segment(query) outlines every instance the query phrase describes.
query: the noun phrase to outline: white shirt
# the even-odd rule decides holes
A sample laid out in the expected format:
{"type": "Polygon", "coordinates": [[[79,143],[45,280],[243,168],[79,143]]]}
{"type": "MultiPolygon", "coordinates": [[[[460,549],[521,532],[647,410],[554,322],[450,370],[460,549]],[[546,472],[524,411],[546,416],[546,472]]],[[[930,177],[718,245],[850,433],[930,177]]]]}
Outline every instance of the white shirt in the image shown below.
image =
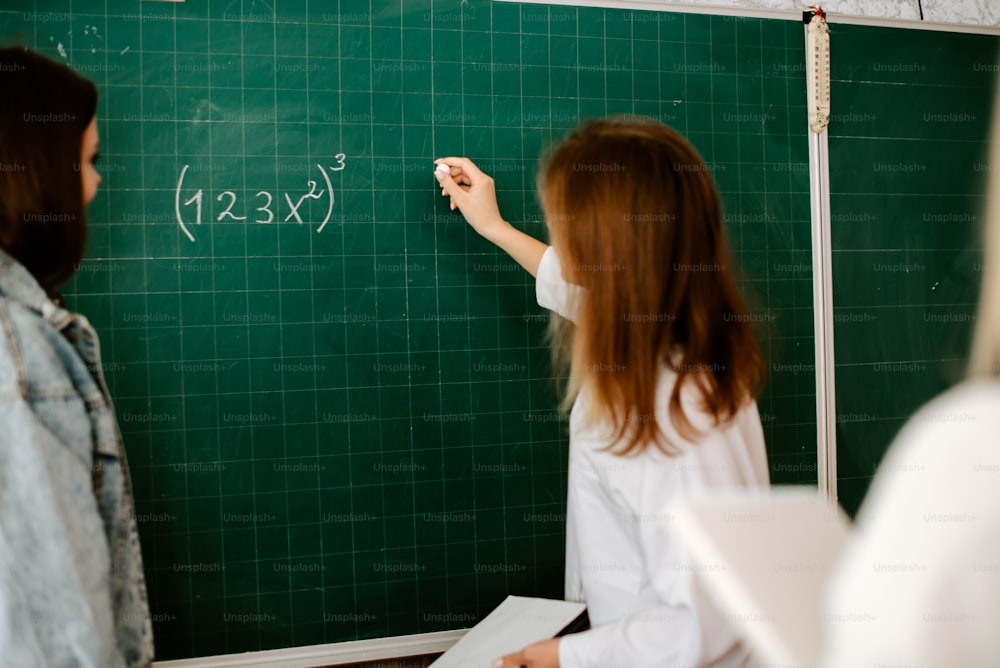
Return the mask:
{"type": "MultiPolygon", "coordinates": [[[[682,403],[688,418],[706,434],[697,444],[684,439],[672,428],[666,405],[677,376],[665,364],[658,382],[657,421],[670,442],[682,450],[680,455],[668,456],[655,447],[648,447],[639,455],[619,456],[603,449],[614,441],[608,424],[583,424],[592,404],[585,386],[571,411],[567,516],[566,599],[586,601],[592,630],[563,637],[558,648],[561,668],[598,667],[607,668],[743,666],[749,655],[733,627],[697,589],[695,576],[700,566],[688,560],[672,534],[671,517],[664,511],[673,498],[693,490],[768,487],[769,479],[763,433],[756,403],[750,402],[723,428],[712,428],[711,418],[699,409],[696,391],[684,391],[682,403]]],[[[572,320],[580,288],[564,282],[556,253],[550,247],[544,254],[537,272],[537,303],[572,320]]]]}
{"type": "Polygon", "coordinates": [[[859,513],[856,532],[843,555],[829,587],[825,622],[829,647],[821,665],[830,668],[870,668],[874,666],[919,666],[923,668],[962,668],[1000,665],[1000,383],[978,381],[962,384],[929,403],[909,421],[883,461],[859,513]]]}

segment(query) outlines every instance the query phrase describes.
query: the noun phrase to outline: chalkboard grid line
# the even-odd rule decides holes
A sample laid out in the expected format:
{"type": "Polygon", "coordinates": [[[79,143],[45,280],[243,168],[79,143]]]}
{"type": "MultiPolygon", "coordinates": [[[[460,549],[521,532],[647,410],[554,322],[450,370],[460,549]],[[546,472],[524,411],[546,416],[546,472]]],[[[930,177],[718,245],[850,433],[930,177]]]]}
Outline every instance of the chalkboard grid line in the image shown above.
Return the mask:
{"type": "MultiPolygon", "coordinates": [[[[140,28],[139,33],[139,50],[140,68],[142,68],[146,57],[143,32],[140,28]]],[[[143,170],[142,181],[141,180],[143,190],[141,197],[143,213],[147,213],[146,170],[143,170]]],[[[186,466],[188,462],[187,434],[180,434],[179,444],[183,449],[183,455],[182,460],[186,466]]],[[[190,498],[190,488],[186,479],[184,484],[185,504],[185,512],[190,516],[191,509],[190,498]]],[[[186,548],[184,558],[187,563],[191,563],[190,538],[185,542],[186,548]]],[[[186,374],[180,374],[180,392],[184,395],[187,383],[186,374]]],[[[181,403],[181,418],[186,424],[187,418],[187,409],[186,402],[181,403]]],[[[179,353],[182,360],[186,358],[183,337],[180,338],[179,353]]],[[[144,130],[146,115],[140,106],[140,126],[144,130]]],[[[189,581],[187,585],[187,596],[194,597],[193,583],[189,581]]],[[[144,255],[150,255],[147,235],[144,235],[144,255]]],[[[176,25],[172,29],[172,43],[176,46],[177,42],[176,25]]],[[[175,122],[174,127],[174,146],[177,151],[177,127],[175,122]]],[[[176,286],[179,293],[181,279],[178,274],[176,286]]],[[[144,94],[139,92],[140,104],[144,104],[144,94]]],[[[213,336],[213,354],[218,357],[218,352],[215,346],[213,336]]],[[[189,624],[187,630],[190,634],[194,631],[193,624],[189,624]]],[[[176,98],[176,76],[173,77],[175,100],[176,98]]],[[[211,284],[213,291],[215,287],[214,276],[211,276],[211,284]]],[[[148,396],[154,396],[151,386],[148,390],[148,396]]],[[[219,390],[217,379],[214,384],[214,389],[219,390]]],[[[172,59],[175,66],[177,57],[173,54],[172,59]]],[[[217,448],[219,438],[217,433],[215,437],[217,448]]],[[[220,515],[219,526],[221,531],[222,519],[220,515]]],[[[142,131],[144,145],[146,132],[142,131]]],[[[149,286],[148,278],[142,282],[149,286]]],[[[225,583],[223,583],[223,595],[225,595],[225,583]]],[[[225,559],[224,547],[221,558],[225,559]]],[[[150,337],[146,334],[147,343],[150,337]]],[[[144,275],[146,271],[144,267],[144,275]]]]}
{"type": "MultiPolygon", "coordinates": [[[[408,322],[405,356],[407,368],[407,395],[410,405],[413,406],[413,364],[410,327],[408,322]]],[[[403,262],[404,285],[409,286],[410,245],[409,234],[409,226],[403,226],[404,237],[403,262]]],[[[408,481],[410,488],[409,500],[413,508],[417,507],[415,471],[411,470],[408,481]]],[[[407,448],[411,461],[413,460],[414,440],[413,415],[410,415],[407,448]]],[[[388,579],[383,581],[385,610],[391,610],[394,602],[390,600],[388,579]]],[[[401,149],[404,165],[406,162],[406,125],[401,128],[401,149]]],[[[409,289],[404,290],[405,310],[408,319],[412,308],[409,289]]],[[[403,34],[400,30],[399,41],[400,53],[399,64],[402,72],[404,45],[403,34]]],[[[435,286],[438,282],[437,268],[438,266],[437,245],[435,241],[434,256],[435,286]]],[[[413,512],[412,519],[413,536],[418,536],[417,514],[413,512]]],[[[420,600],[421,585],[418,578],[413,584],[416,591],[417,600],[420,600]]],[[[404,197],[403,202],[404,221],[411,219],[407,212],[408,203],[404,197]]],[[[372,123],[372,135],[374,138],[374,102],[372,102],[370,118],[372,123]]],[[[413,560],[417,564],[417,552],[415,544],[412,548],[413,560]]],[[[400,0],[400,16],[403,16],[403,0],[400,0]]],[[[374,53],[369,53],[370,64],[374,57],[374,53]]],[[[433,59],[433,47],[429,56],[433,59]]],[[[432,47],[434,36],[432,32],[431,39],[432,47]]],[[[386,444],[381,445],[384,453],[386,444]]],[[[432,79],[432,100],[433,98],[433,77],[432,79]]],[[[428,165],[428,172],[432,169],[428,165]]],[[[368,33],[372,35],[371,28],[368,33]]]]}
{"type": "MultiPolygon", "coordinates": [[[[466,125],[465,106],[465,86],[463,77],[462,88],[462,108],[461,123],[463,139],[462,142],[463,154],[466,154],[464,137],[465,133],[464,129],[466,125]]],[[[438,38],[436,34],[432,31],[431,38],[431,67],[434,68],[436,63],[435,43],[438,38]]],[[[477,495],[473,492],[473,514],[481,511],[477,495]]],[[[501,504],[506,506],[507,502],[506,486],[504,484],[501,488],[501,504]]],[[[437,234],[435,234],[435,267],[439,266],[440,259],[437,255],[439,248],[437,240],[437,234]]],[[[477,540],[476,544],[473,548],[477,563],[481,559],[477,540]]],[[[465,35],[463,30],[459,36],[463,54],[465,47],[465,35]]],[[[481,606],[480,593],[478,587],[476,587],[475,596],[477,606],[481,606]]],[[[473,405],[471,382],[468,392],[469,406],[473,405]]],[[[468,291],[466,291],[466,313],[470,313],[471,309],[469,305],[469,300],[468,291]]],[[[431,92],[432,99],[436,98],[433,78],[432,76],[431,87],[431,92]]],[[[471,321],[467,325],[466,331],[471,343],[471,321]]],[[[501,442],[505,442],[503,431],[503,424],[502,420],[500,424],[501,434],[500,438],[501,442]]],[[[468,237],[463,243],[465,252],[469,253],[468,242],[468,237]]],[[[432,128],[432,136],[436,140],[436,128],[432,128]]],[[[504,541],[506,545],[507,535],[505,526],[504,531],[504,541]]],[[[436,268],[436,280],[440,281],[440,275],[436,268]]],[[[491,44],[491,62],[493,59],[492,42],[491,44]]],[[[473,449],[473,461],[475,464],[475,449],[473,449]]],[[[447,564],[447,551],[445,551],[445,558],[447,564]]],[[[442,423],[442,439],[444,438],[443,427],[442,423]]],[[[505,549],[504,560],[507,558],[505,545],[505,549]]],[[[438,346],[440,349],[441,343],[439,338],[438,346]]],[[[447,537],[447,527],[445,527],[445,534],[447,537]]],[[[478,526],[475,533],[478,537],[478,526]]],[[[491,16],[492,18],[492,7],[490,7],[491,16]]],[[[444,457],[444,450],[442,450],[442,457],[444,457]]],[[[433,147],[437,148],[436,141],[433,147]]],[[[440,325],[438,325],[438,330],[440,333],[440,325]]],[[[493,88],[491,82],[491,93],[493,88]]],[[[442,467],[445,465],[442,460],[442,467]]],[[[498,336],[498,346],[500,339],[498,336]]],[[[443,387],[438,391],[443,391],[443,387]]],[[[475,490],[475,481],[473,484],[475,490]]],[[[500,408],[502,411],[502,404],[500,408]]]]}
{"type": "MultiPolygon", "coordinates": [[[[548,98],[547,129],[550,141],[554,141],[556,132],[553,126],[554,111],[552,101],[554,94],[552,81],[557,76],[554,72],[548,77],[546,96],[548,98]]],[[[528,212],[530,206],[538,196],[536,183],[527,180],[527,170],[523,176],[524,200],[523,211],[528,212]]],[[[524,55],[522,51],[519,62],[521,69],[521,110],[520,121],[522,125],[521,133],[522,137],[526,134],[525,128],[527,115],[524,108],[524,95],[529,94],[525,85],[523,72],[524,62],[524,55]]],[[[579,65],[582,46],[579,23],[577,19],[575,36],[576,68],[575,74],[577,90],[581,90],[579,65]]],[[[532,539],[533,555],[537,563],[543,561],[544,555],[539,555],[539,535],[542,529],[536,524],[532,524],[532,539]]],[[[547,9],[550,18],[547,39],[546,61],[551,68],[554,59],[552,51],[553,35],[551,29],[551,8],[547,9]]],[[[532,486],[531,506],[536,512],[539,507],[552,502],[554,495],[550,490],[545,490],[549,495],[549,499],[541,502],[535,496],[536,489],[532,486]]],[[[552,445],[536,439],[533,426],[529,424],[529,432],[531,436],[531,443],[528,447],[532,448],[533,454],[536,448],[552,447],[552,445]]],[[[568,443],[560,443],[556,445],[560,453],[559,463],[561,468],[565,468],[568,457],[568,443]]],[[[530,333],[525,329],[525,345],[530,347],[534,344],[529,338],[530,333]]],[[[530,291],[531,297],[535,299],[534,281],[530,281],[531,287],[530,291]]],[[[528,158],[533,156],[526,155],[523,139],[520,154],[528,158]]],[[[578,97],[577,102],[577,117],[581,116],[579,109],[580,101],[578,97]]],[[[523,32],[523,15],[519,24],[519,30],[523,32]]],[[[606,59],[607,52],[605,39],[604,44],[604,56],[606,59]]],[[[495,61],[496,57],[491,50],[491,60],[495,61]]],[[[565,494],[560,494],[560,499],[565,498],[565,494]]],[[[538,575],[536,575],[536,586],[538,586],[538,575]]],[[[534,401],[529,401],[530,405],[535,405],[534,401]]],[[[491,4],[491,12],[495,8],[491,4]]],[[[499,330],[500,323],[498,321],[497,326],[499,330]]],[[[531,391],[529,385],[529,397],[531,391]]],[[[578,18],[578,11],[575,18],[578,18]]],[[[545,228],[547,234],[547,224],[545,228]]],[[[544,220],[544,211],[542,216],[544,220]]]]}
{"type": "MultiPolygon", "coordinates": [[[[350,491],[348,496],[350,505],[349,511],[353,517],[358,511],[354,503],[354,487],[353,475],[349,469],[348,480],[350,491]]],[[[351,558],[349,567],[351,571],[351,582],[357,582],[357,561],[351,558]]],[[[350,532],[351,552],[354,553],[357,549],[357,538],[353,526],[350,532]]],[[[341,263],[341,285],[347,285],[347,272],[346,265],[341,263]]],[[[350,392],[346,397],[346,405],[348,414],[352,414],[355,409],[352,405],[350,392]]],[[[342,62],[338,58],[337,65],[338,80],[342,80],[343,76],[342,62]]],[[[341,237],[341,248],[346,247],[346,240],[344,227],[340,225],[341,237]]],[[[343,104],[342,95],[338,95],[338,114],[343,115],[343,104]]],[[[326,596],[324,596],[323,604],[324,620],[331,613],[327,608],[326,596]]],[[[352,593],[352,604],[357,610],[358,598],[356,588],[352,593]]],[[[342,40],[342,32],[338,24],[337,31],[337,39],[339,45],[342,40]]],[[[339,140],[343,141],[342,127],[338,127],[339,140]]],[[[346,452],[351,453],[351,444],[348,440],[346,452]]],[[[346,333],[347,326],[345,321],[341,326],[346,333]]],[[[342,200],[343,193],[342,188],[338,190],[342,200]]],[[[355,633],[357,633],[357,627],[355,623],[355,633]]],[[[350,432],[346,436],[350,439],[350,432]]]]}
{"type": "MultiPolygon", "coordinates": [[[[465,139],[467,123],[466,106],[466,90],[464,76],[461,86],[462,111],[461,118],[463,154],[468,154],[465,139]]],[[[503,529],[503,540],[504,544],[502,558],[506,564],[509,560],[509,553],[507,548],[508,536],[506,524],[503,529]]],[[[509,500],[507,484],[505,480],[500,487],[501,495],[501,505],[508,506],[509,500]]],[[[473,493],[473,512],[477,513],[483,510],[478,499],[478,495],[473,493]]],[[[507,443],[507,436],[505,432],[505,422],[500,420],[500,439],[501,443],[507,443]]],[[[481,548],[478,543],[473,548],[477,564],[482,561],[484,556],[480,553],[481,548]]],[[[499,349],[503,344],[499,326],[497,326],[497,357],[499,358],[499,349]]],[[[460,38],[462,53],[466,52],[466,38],[465,31],[461,31],[460,38]]],[[[495,137],[491,131],[490,143],[491,147],[490,155],[496,155],[495,137]]],[[[470,254],[469,241],[470,237],[467,233],[463,242],[465,254],[470,254]]],[[[467,289],[465,296],[466,306],[466,312],[471,314],[470,294],[467,289]]],[[[467,324],[467,333],[471,347],[472,339],[472,324],[470,320],[467,324]]],[[[482,602],[478,585],[475,594],[477,606],[481,606],[482,602]]],[[[490,48],[490,61],[495,62],[494,46],[491,39],[490,48]]],[[[493,258],[497,258],[498,252],[496,248],[491,248],[487,255],[493,258]]],[[[470,407],[474,401],[471,382],[468,391],[470,407]]],[[[498,410],[503,412],[503,397],[501,392],[498,398],[499,402],[498,410]]],[[[504,576],[504,586],[509,591],[509,578],[505,571],[504,576]]],[[[490,86],[491,99],[495,91],[494,83],[491,79],[490,86]]],[[[432,47],[432,67],[434,67],[436,55],[435,51],[432,47]]],[[[436,34],[432,33],[431,38],[432,46],[438,38],[436,34]]],[[[523,72],[523,54],[519,54],[519,62],[523,72]]],[[[524,94],[523,78],[520,82],[520,92],[524,94]]],[[[475,451],[473,447],[473,467],[476,463],[475,451]]],[[[492,23],[493,9],[491,4],[489,9],[492,23]]],[[[473,477],[473,485],[475,490],[475,477],[473,477]]],[[[489,108],[494,109],[492,101],[489,108]]],[[[506,461],[505,455],[500,461],[506,461]]],[[[437,242],[434,249],[438,250],[437,242]]],[[[466,232],[472,232],[467,227],[466,232]]],[[[531,531],[534,535],[534,526],[531,531]]],[[[432,79],[432,91],[434,85],[432,79]]],[[[531,504],[535,504],[533,498],[531,504]]],[[[478,526],[476,530],[478,536],[478,526]]]]}
{"type": "MultiPolygon", "coordinates": [[[[253,463],[255,455],[254,436],[251,432],[250,436],[251,468],[251,476],[256,476],[256,467],[253,463]]],[[[215,443],[220,454],[226,450],[227,443],[223,443],[221,433],[216,431],[215,443]]],[[[210,258],[214,267],[216,250],[214,235],[210,235],[209,244],[210,258]]],[[[224,600],[228,600],[230,596],[227,580],[223,577],[221,585],[224,600]]],[[[210,190],[215,191],[215,170],[209,170],[208,178],[210,190]]],[[[245,162],[245,125],[241,133],[241,157],[245,162]]],[[[222,624],[222,634],[227,645],[229,644],[229,624],[222,624]]],[[[225,541],[223,539],[220,550],[222,561],[226,564],[227,557],[225,541]]],[[[207,130],[209,138],[208,145],[211,152],[214,143],[212,140],[213,126],[208,126],[207,130]]],[[[217,529],[222,536],[224,529],[223,517],[220,513],[217,529]]],[[[211,83],[212,72],[208,71],[207,75],[209,82],[208,93],[210,101],[213,89],[211,83]]],[[[217,482],[220,493],[224,489],[220,470],[217,474],[217,482]]],[[[210,280],[214,292],[217,286],[215,272],[211,272],[210,280]]],[[[249,382],[251,413],[253,413],[252,377],[249,382]]],[[[218,357],[218,347],[217,336],[212,336],[213,349],[218,357]]],[[[181,132],[175,130],[175,151],[179,152],[180,147],[176,145],[181,132]]],[[[254,593],[255,606],[260,607],[259,590],[254,593]]],[[[254,526],[254,546],[259,547],[259,537],[254,526]]],[[[260,577],[260,564],[253,564],[256,577],[260,577]]],[[[178,43],[175,21],[174,26],[174,46],[178,43]]],[[[210,151],[208,158],[210,164],[214,164],[215,159],[210,151]]],[[[245,102],[245,91],[241,90],[240,95],[241,103],[245,102]]],[[[253,512],[256,516],[258,509],[255,500],[252,506],[253,512]]],[[[245,326],[245,334],[249,340],[249,322],[245,326]]],[[[248,268],[244,267],[244,280],[248,280],[248,268]]],[[[245,253],[248,249],[248,245],[245,239],[242,247],[245,253]]],[[[175,100],[177,93],[176,74],[173,78],[175,88],[175,100]]],[[[196,631],[193,623],[189,633],[193,635],[196,631]]],[[[245,170],[243,170],[243,186],[246,187],[245,170]]],[[[218,392],[219,380],[216,376],[215,383],[218,392]]],[[[211,46],[211,31],[209,31],[208,39],[211,46]]],[[[241,38],[241,51],[244,42],[241,38]]],[[[178,291],[181,286],[178,279],[178,291]]],[[[182,393],[184,380],[182,376],[182,393]]],[[[175,57],[174,55],[176,73],[176,54],[175,57]]]]}
{"type": "MultiPolygon", "coordinates": [[[[291,531],[286,531],[285,536],[286,544],[288,571],[288,608],[291,613],[290,630],[294,644],[300,644],[295,641],[296,632],[291,565],[293,550],[291,531]]],[[[277,20],[272,25],[272,37],[274,48],[272,53],[274,70],[278,72],[278,49],[277,20]]],[[[286,469],[284,475],[286,482],[283,486],[285,497],[285,516],[291,520],[291,505],[289,497],[288,473],[286,469]]],[[[315,311],[315,276],[309,273],[310,298],[309,302],[310,310],[315,311]]],[[[313,327],[309,326],[302,334],[308,336],[311,354],[315,357],[316,345],[313,327]]],[[[286,415],[289,395],[285,390],[285,380],[282,374],[282,405],[286,415]]],[[[311,144],[311,137],[307,137],[305,148],[307,160],[307,164],[313,164],[311,144]]],[[[274,94],[274,108],[273,119],[276,124],[279,114],[278,93],[275,89],[274,94]]],[[[306,82],[306,95],[311,90],[310,81],[310,68],[306,68],[305,76],[306,82]]],[[[283,358],[281,363],[285,364],[285,347],[283,341],[285,334],[285,327],[281,327],[282,344],[281,349],[283,358]]],[[[308,236],[308,252],[311,257],[313,253],[313,236],[310,232],[308,236]]],[[[283,427],[283,437],[286,455],[287,451],[288,432],[287,427],[283,427]]],[[[320,571],[320,578],[321,585],[325,591],[326,572],[320,571]]],[[[317,382],[315,367],[311,373],[312,386],[316,388],[317,382]]],[[[308,29],[305,35],[305,53],[309,54],[308,29]]],[[[319,452],[319,446],[318,439],[314,439],[314,452],[318,458],[319,452]]],[[[323,510],[317,494],[317,514],[323,510]]],[[[319,472],[314,471],[317,488],[320,482],[319,472]]],[[[320,541],[320,550],[322,554],[326,551],[321,536],[320,541]]],[[[318,406],[318,402],[314,393],[313,404],[315,411],[318,406]]],[[[325,619],[326,612],[324,600],[321,606],[325,619]]],[[[278,159],[275,157],[275,173],[278,168],[278,159]]],[[[242,107],[246,109],[245,92],[244,88],[244,99],[242,107]]],[[[284,312],[280,305],[280,291],[279,294],[279,312],[284,312]]],[[[244,129],[244,153],[246,146],[246,137],[244,129]]],[[[275,137],[279,129],[275,124],[275,137]]],[[[245,31],[240,37],[245,41],[245,31]]],[[[332,200],[334,196],[331,190],[329,196],[332,200]]],[[[245,75],[241,83],[245,87],[245,75]]],[[[242,118],[245,127],[246,114],[242,118]]],[[[245,53],[245,48],[241,48],[241,52],[245,53]]],[[[305,1],[308,10],[308,0],[305,1]]],[[[245,73],[245,64],[242,69],[245,73]]]]}

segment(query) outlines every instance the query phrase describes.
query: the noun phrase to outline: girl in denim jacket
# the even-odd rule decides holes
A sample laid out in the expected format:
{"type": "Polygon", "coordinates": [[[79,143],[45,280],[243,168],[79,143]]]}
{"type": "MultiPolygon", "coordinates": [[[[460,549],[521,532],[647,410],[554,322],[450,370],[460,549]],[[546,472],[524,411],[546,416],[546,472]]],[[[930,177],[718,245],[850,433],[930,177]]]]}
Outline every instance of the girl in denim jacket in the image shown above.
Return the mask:
{"type": "Polygon", "coordinates": [[[94,167],[97,157],[96,88],[69,68],[22,48],[0,49],[0,183],[0,663],[21,668],[150,666],[153,655],[152,635],[130,483],[121,438],[101,370],[99,342],[85,317],[66,310],[56,288],[74,273],[84,252],[86,225],[84,207],[94,196],[101,178],[94,167]]]}

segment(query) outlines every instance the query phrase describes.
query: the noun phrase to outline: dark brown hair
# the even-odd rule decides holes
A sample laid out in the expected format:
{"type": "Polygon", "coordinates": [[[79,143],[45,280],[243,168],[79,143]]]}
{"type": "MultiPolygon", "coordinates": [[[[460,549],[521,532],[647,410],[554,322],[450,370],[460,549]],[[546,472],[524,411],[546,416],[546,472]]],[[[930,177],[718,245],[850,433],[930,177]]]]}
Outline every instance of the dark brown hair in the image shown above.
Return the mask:
{"type": "Polygon", "coordinates": [[[656,417],[656,393],[662,364],[672,368],[678,376],[669,399],[669,419],[680,436],[695,441],[701,434],[686,414],[681,399],[693,390],[716,425],[726,422],[760,391],[765,377],[765,363],[751,327],[748,311],[735,279],[735,268],[724,237],[722,208],[710,171],[696,151],[680,134],[658,122],[633,118],[586,121],[550,153],[540,172],[540,192],[553,245],[559,255],[566,279],[583,287],[575,327],[557,319],[555,329],[557,360],[569,365],[568,404],[586,384],[599,414],[609,418],[617,431],[615,443],[620,454],[643,450],[652,443],[671,454],[678,449],[666,440],[656,417]]]}
{"type": "Polygon", "coordinates": [[[0,246],[27,268],[48,294],[55,294],[55,288],[74,273],[83,255],[86,233],[80,163],[83,134],[96,113],[97,92],[93,83],[77,74],[67,66],[44,57],[24,47],[0,48],[0,116],[0,246]]]}

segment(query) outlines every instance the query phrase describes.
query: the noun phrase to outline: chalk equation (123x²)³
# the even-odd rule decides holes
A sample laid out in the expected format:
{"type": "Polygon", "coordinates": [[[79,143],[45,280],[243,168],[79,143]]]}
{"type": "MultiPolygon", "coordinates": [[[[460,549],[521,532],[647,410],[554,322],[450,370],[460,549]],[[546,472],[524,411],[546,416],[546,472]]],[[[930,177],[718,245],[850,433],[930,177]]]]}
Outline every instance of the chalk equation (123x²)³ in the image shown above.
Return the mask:
{"type": "MultiPolygon", "coordinates": [[[[329,172],[339,172],[346,168],[346,156],[340,153],[335,155],[336,164],[331,166],[316,164],[326,188],[317,189],[319,183],[314,180],[307,180],[308,191],[294,199],[288,192],[283,193],[284,201],[287,205],[287,213],[281,222],[295,221],[301,224],[305,222],[299,212],[305,200],[320,200],[324,197],[328,197],[328,204],[325,216],[319,224],[316,232],[321,232],[331,219],[335,200],[329,172]]],[[[228,220],[238,222],[272,223],[277,221],[275,210],[283,207],[280,199],[275,206],[275,198],[270,192],[263,190],[257,192],[254,199],[252,212],[236,209],[238,198],[234,191],[227,190],[219,193],[215,198],[223,208],[214,217],[214,221],[221,222],[228,220]]],[[[194,224],[201,225],[205,213],[204,190],[200,188],[190,197],[183,201],[184,180],[190,166],[186,164],[181,169],[175,192],[175,209],[178,226],[190,242],[194,242],[195,238],[184,218],[185,207],[194,207],[194,224]]]]}

